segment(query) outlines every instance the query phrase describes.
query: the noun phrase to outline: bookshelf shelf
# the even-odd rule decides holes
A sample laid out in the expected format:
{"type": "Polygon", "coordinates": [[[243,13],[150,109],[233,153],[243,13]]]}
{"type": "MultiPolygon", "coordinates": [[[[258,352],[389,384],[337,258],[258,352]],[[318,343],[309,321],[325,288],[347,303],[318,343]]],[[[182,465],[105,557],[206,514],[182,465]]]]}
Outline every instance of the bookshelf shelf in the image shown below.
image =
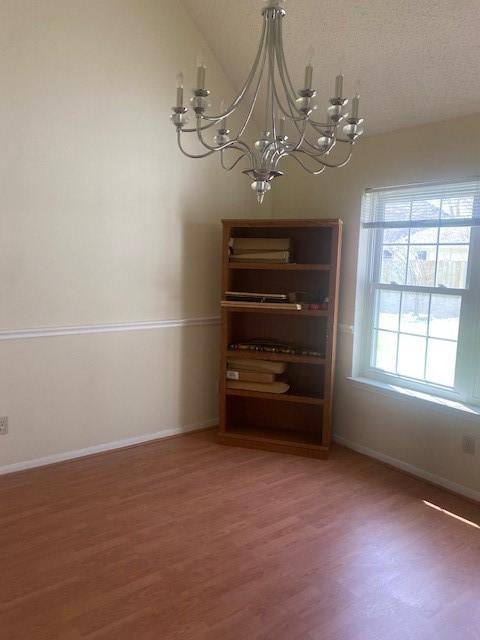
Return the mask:
{"type": "Polygon", "coordinates": [[[262,352],[243,350],[227,350],[226,357],[238,360],[242,359],[263,360],[281,362],[285,362],[303,364],[320,365],[324,366],[326,362],[325,358],[312,356],[306,356],[289,354],[285,354],[266,352],[262,352]]]}
{"type": "Polygon", "coordinates": [[[287,271],[329,271],[331,268],[330,264],[315,264],[293,263],[276,263],[278,264],[266,263],[240,262],[228,262],[228,269],[245,270],[264,270],[287,271]]]}
{"type": "Polygon", "coordinates": [[[259,305],[254,307],[248,307],[239,305],[235,306],[222,307],[223,311],[235,313],[252,313],[280,315],[291,315],[303,317],[328,317],[328,310],[290,309],[286,309],[280,308],[276,309],[269,307],[263,309],[260,302],[259,305]]]}
{"type": "Polygon", "coordinates": [[[237,389],[230,389],[226,388],[225,394],[231,396],[248,397],[274,401],[296,403],[323,406],[323,399],[311,396],[305,396],[293,393],[278,394],[262,392],[241,390],[237,389]]]}
{"type": "Polygon", "coordinates": [[[322,458],[328,457],[331,439],[331,425],[338,304],[339,273],[342,227],[342,220],[223,220],[223,269],[222,292],[234,291],[244,293],[278,294],[287,295],[301,291],[301,299],[321,303],[328,299],[328,309],[292,309],[231,302],[222,308],[219,441],[229,445],[251,447],[322,458]],[[231,246],[236,255],[256,248],[259,252],[287,250],[297,263],[229,262],[231,246]],[[227,386],[227,360],[244,361],[231,366],[239,371],[238,381],[256,380],[252,373],[259,370],[274,372],[260,390],[253,384],[236,384],[234,389],[227,386]],[[325,356],[296,355],[229,348],[234,344],[263,344],[285,344],[295,349],[319,353],[325,356]],[[269,393],[269,383],[286,382],[291,388],[285,393],[269,393]],[[281,368],[272,363],[285,363],[281,368]]]}
{"type": "Polygon", "coordinates": [[[328,448],[322,446],[314,435],[306,430],[288,431],[290,430],[271,430],[268,435],[260,428],[248,426],[244,426],[227,431],[225,437],[241,439],[246,437],[253,440],[262,442],[269,442],[277,444],[293,443],[300,447],[310,448],[312,445],[317,447],[318,449],[328,451],[328,448]]]}

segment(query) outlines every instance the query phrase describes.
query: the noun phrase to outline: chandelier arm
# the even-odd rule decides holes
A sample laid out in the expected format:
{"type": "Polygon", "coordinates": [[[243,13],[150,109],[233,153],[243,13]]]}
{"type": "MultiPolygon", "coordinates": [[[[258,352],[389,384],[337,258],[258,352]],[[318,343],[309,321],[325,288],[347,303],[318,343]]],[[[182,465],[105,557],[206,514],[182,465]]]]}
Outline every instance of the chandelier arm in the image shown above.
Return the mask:
{"type": "Polygon", "coordinates": [[[279,147],[278,140],[274,139],[266,145],[262,155],[264,159],[266,164],[272,159],[275,154],[280,152],[284,149],[279,147]]]}
{"type": "Polygon", "coordinates": [[[271,88],[271,78],[270,73],[268,73],[267,80],[267,84],[265,104],[265,118],[264,127],[265,133],[269,131],[269,129],[271,122],[269,121],[271,113],[273,107],[271,108],[272,103],[271,99],[272,95],[271,88]]]}
{"type": "MultiPolygon", "coordinates": [[[[260,73],[250,107],[245,120],[238,133],[234,141],[240,142],[239,138],[243,135],[251,119],[259,94],[267,52],[267,48],[264,46],[266,27],[266,20],[265,20],[262,34],[261,43],[253,69],[245,85],[245,89],[249,89],[258,68],[260,55],[263,53],[263,59],[261,65],[262,68],[260,73]]],[[[199,117],[204,120],[212,120],[212,122],[206,126],[200,127],[198,125],[200,118],[197,121],[197,127],[187,132],[196,132],[202,144],[208,148],[213,148],[206,144],[200,132],[213,126],[220,121],[232,114],[236,110],[234,109],[214,119],[203,114],[199,117]]],[[[251,150],[245,145],[247,152],[254,162],[251,150]]],[[[222,147],[214,150],[221,150],[226,147],[231,143],[228,143],[222,147]]],[[[240,96],[235,102],[239,104],[241,100],[240,96]]],[[[241,95],[242,99],[246,91],[242,91],[241,95]]]]}
{"type": "MultiPolygon", "coordinates": [[[[295,102],[292,98],[288,89],[289,87],[294,97],[297,94],[293,85],[286,61],[283,43],[283,33],[282,24],[281,22],[278,31],[277,56],[281,63],[279,63],[279,70],[285,92],[294,109],[297,111],[295,102]]],[[[308,122],[315,128],[313,125],[315,125],[330,129],[336,127],[331,123],[325,123],[317,122],[308,117],[308,122]]],[[[316,147],[306,140],[307,144],[315,148],[316,147]]],[[[295,125],[298,131],[299,130],[296,121],[295,125]]],[[[292,112],[291,114],[293,120],[294,120],[292,112]]]]}
{"type": "Polygon", "coordinates": [[[239,150],[243,149],[250,158],[253,167],[256,167],[255,157],[250,148],[246,143],[242,141],[237,138],[233,139],[222,145],[216,146],[209,145],[204,139],[201,133],[200,129],[197,129],[197,136],[201,144],[207,149],[212,152],[222,151],[229,148],[239,150]]]}
{"type": "Polygon", "coordinates": [[[206,148],[212,151],[220,151],[236,143],[237,141],[236,139],[230,140],[223,144],[216,146],[210,145],[203,137],[201,128],[199,125],[201,118],[199,114],[197,117],[197,127],[196,131],[197,133],[197,137],[201,144],[206,148]]]}
{"type": "Polygon", "coordinates": [[[352,145],[356,142],[354,140],[339,138],[337,136],[336,141],[338,142],[346,144],[352,145]]]}
{"type": "MultiPolygon", "coordinates": [[[[297,131],[301,134],[300,126],[294,115],[293,110],[294,109],[298,112],[295,101],[290,94],[289,87],[294,97],[297,95],[292,83],[285,56],[283,44],[283,30],[281,22],[278,31],[278,37],[276,45],[277,47],[277,58],[279,62],[279,72],[283,85],[284,90],[288,100],[290,114],[290,118],[293,122],[297,131]]],[[[304,142],[313,148],[316,148],[305,136],[304,142]]]]}
{"type": "Polygon", "coordinates": [[[339,123],[337,124],[331,123],[325,123],[317,122],[313,120],[310,119],[309,122],[313,129],[318,133],[323,134],[325,129],[329,129],[331,131],[332,135],[336,135],[336,131],[339,127],[339,123]]]}
{"type": "Polygon", "coordinates": [[[296,152],[306,155],[311,158],[316,162],[320,164],[325,167],[332,168],[341,168],[347,165],[350,161],[353,154],[353,152],[351,149],[346,159],[338,163],[330,163],[320,160],[304,150],[299,150],[296,152]]]}
{"type": "Polygon", "coordinates": [[[330,151],[334,146],[334,144],[330,145],[326,150],[321,150],[318,145],[316,145],[305,138],[304,143],[308,149],[306,147],[304,151],[313,157],[320,157],[324,155],[330,151]]]}
{"type": "MultiPolygon", "coordinates": [[[[283,43],[283,32],[280,28],[280,42],[282,58],[285,72],[291,91],[295,94],[295,90],[292,83],[285,57],[283,43]]],[[[326,123],[316,121],[310,118],[309,121],[313,128],[319,127],[331,129],[336,129],[335,124],[330,122],[324,122],[326,123]]],[[[318,132],[321,133],[321,131],[318,132]]]]}
{"type": "Polygon", "coordinates": [[[222,168],[227,171],[230,171],[234,169],[242,159],[246,157],[246,153],[243,153],[235,160],[233,164],[232,163],[229,167],[225,165],[224,156],[224,152],[223,149],[220,153],[221,161],[222,168]]]}
{"type": "Polygon", "coordinates": [[[263,53],[264,53],[261,66],[261,71],[260,71],[257,83],[250,107],[243,125],[240,129],[236,137],[239,138],[243,135],[250,121],[258,98],[260,90],[261,83],[263,76],[266,58],[267,52],[267,48],[266,46],[263,52],[263,46],[262,49],[263,53]]]}
{"type": "Polygon", "coordinates": [[[277,152],[281,153],[286,152],[286,154],[291,153],[299,149],[302,144],[304,140],[305,131],[306,127],[306,121],[304,120],[303,132],[299,130],[300,138],[296,144],[285,144],[281,147],[282,151],[279,151],[279,142],[276,137],[266,146],[263,155],[267,161],[270,154],[277,152]]]}
{"type": "MultiPolygon", "coordinates": [[[[296,109],[296,105],[295,102],[290,95],[289,87],[295,97],[296,95],[286,62],[283,45],[283,34],[282,23],[280,23],[278,30],[278,39],[276,44],[277,48],[277,58],[279,62],[279,73],[283,84],[284,90],[289,102],[289,109],[291,117],[298,132],[301,134],[299,123],[295,119],[292,108],[296,109]]],[[[318,150],[318,146],[308,140],[305,134],[304,143],[313,149],[318,150]]],[[[309,124],[311,121],[309,118],[308,120],[309,124]]]]}
{"type": "Polygon", "coordinates": [[[269,57],[268,64],[269,84],[271,111],[270,115],[271,121],[272,140],[276,147],[277,137],[276,116],[275,118],[276,104],[278,107],[278,98],[276,94],[275,83],[275,38],[276,22],[272,22],[269,45],[268,48],[269,57]]]}
{"type": "MultiPolygon", "coordinates": [[[[265,48],[266,37],[268,34],[267,26],[268,22],[266,16],[264,18],[262,32],[258,49],[252,68],[240,92],[226,111],[226,112],[218,116],[202,116],[203,120],[212,121],[212,126],[219,121],[233,114],[242,101],[250,87],[257,72],[262,54],[265,48]]],[[[264,56],[266,55],[266,50],[264,56]]]]}
{"type": "MultiPolygon", "coordinates": [[[[183,128],[180,130],[184,133],[196,133],[198,129],[198,127],[194,127],[196,128],[183,128]]],[[[204,125],[200,128],[202,131],[205,130],[212,128],[216,123],[217,122],[211,122],[205,125],[204,125]]]]}
{"type": "Polygon", "coordinates": [[[273,152],[271,160],[273,170],[275,170],[277,166],[280,159],[285,156],[288,156],[288,153],[285,153],[283,149],[278,149],[273,152]]]}
{"type": "Polygon", "coordinates": [[[255,155],[250,148],[248,144],[247,144],[242,141],[237,141],[240,146],[232,145],[228,150],[233,150],[241,152],[245,157],[249,157],[253,168],[256,169],[256,164],[255,155]]]}
{"type": "MultiPolygon", "coordinates": [[[[333,140],[327,149],[322,149],[316,144],[312,142],[305,136],[304,141],[307,147],[309,147],[314,151],[307,151],[310,155],[318,157],[325,155],[331,151],[335,147],[337,139],[333,133],[333,140]]],[[[319,131],[320,134],[324,132],[319,131]]]]}
{"type": "Polygon", "coordinates": [[[335,125],[334,123],[330,122],[319,122],[312,119],[310,119],[310,122],[314,128],[319,127],[332,129],[336,129],[339,125],[335,125]]]}
{"type": "Polygon", "coordinates": [[[336,143],[335,137],[331,145],[329,146],[327,151],[321,151],[321,150],[318,145],[316,145],[305,138],[305,143],[314,150],[315,150],[317,156],[318,155],[322,155],[333,149],[336,143]]]}
{"type": "Polygon", "coordinates": [[[277,165],[279,164],[278,163],[282,157],[286,156],[293,159],[308,173],[315,176],[321,174],[325,171],[326,167],[322,166],[319,170],[313,170],[308,167],[303,161],[294,154],[282,154],[277,161],[277,165]]]}
{"type": "Polygon", "coordinates": [[[261,80],[262,76],[261,75],[250,107],[244,122],[237,135],[237,138],[240,138],[244,133],[251,119],[258,97],[260,88],[261,80]]]}
{"type": "Polygon", "coordinates": [[[269,162],[275,166],[278,164],[278,159],[275,161],[275,155],[278,154],[282,157],[299,150],[304,141],[306,126],[306,122],[304,119],[303,130],[301,132],[299,128],[300,138],[296,144],[288,144],[284,143],[281,147],[279,141],[276,137],[268,144],[263,153],[263,158],[265,159],[265,163],[269,162]]]}
{"type": "Polygon", "coordinates": [[[299,122],[305,121],[306,117],[304,116],[298,116],[300,117],[293,116],[285,109],[282,103],[279,98],[275,82],[273,82],[273,88],[278,107],[283,114],[290,120],[294,121],[299,122]]]}
{"type": "MultiPolygon", "coordinates": [[[[353,140],[341,138],[336,135],[334,130],[333,135],[335,144],[337,142],[338,142],[351,145],[355,142],[353,140]]],[[[321,129],[317,129],[313,124],[311,120],[309,120],[309,124],[311,124],[314,129],[319,133],[323,134],[323,132],[321,129]]],[[[335,129],[338,128],[338,124],[335,128],[335,129]]],[[[332,147],[334,146],[333,144],[332,147]]]]}
{"type": "MultiPolygon", "coordinates": [[[[291,93],[292,105],[296,110],[295,100],[297,96],[297,92],[294,87],[291,78],[285,56],[285,53],[283,41],[283,26],[280,22],[280,27],[278,31],[278,38],[277,47],[280,54],[279,60],[280,58],[283,73],[286,79],[286,83],[290,89],[291,93]]],[[[291,95],[286,86],[286,91],[287,95],[291,95]]]]}
{"type": "Polygon", "coordinates": [[[186,151],[183,147],[181,141],[181,130],[180,128],[177,132],[177,143],[180,150],[183,154],[189,158],[194,159],[198,159],[205,158],[213,154],[216,151],[212,150],[202,154],[191,154],[186,151]]]}
{"type": "MultiPolygon", "coordinates": [[[[290,111],[293,121],[294,119],[294,124],[298,132],[301,133],[300,127],[298,121],[295,121],[294,118],[291,106],[290,107],[290,111]]],[[[306,144],[314,149],[318,150],[318,147],[313,143],[311,143],[305,135],[304,141],[306,144]]],[[[311,121],[309,117],[308,122],[311,125],[311,121]]],[[[284,82],[284,79],[281,80],[284,82]]]]}
{"type": "Polygon", "coordinates": [[[282,152],[278,153],[278,156],[273,164],[273,169],[276,170],[277,170],[280,160],[284,157],[288,157],[289,154],[286,152],[282,152]]]}
{"type": "Polygon", "coordinates": [[[222,145],[216,146],[209,145],[204,139],[201,133],[200,129],[197,129],[198,138],[201,144],[212,153],[215,152],[222,151],[228,148],[237,148],[239,151],[241,146],[250,157],[252,164],[255,164],[254,156],[248,145],[242,141],[236,138],[222,145]],[[236,147],[237,144],[240,147],[236,147]]]}
{"type": "Polygon", "coordinates": [[[300,148],[303,143],[305,139],[307,123],[307,122],[306,118],[303,122],[303,127],[301,131],[299,130],[300,137],[298,141],[295,145],[293,145],[291,149],[288,149],[288,144],[287,148],[290,154],[296,151],[300,148]]]}
{"type": "MultiPolygon", "coordinates": [[[[316,147],[316,152],[311,151],[305,148],[301,148],[296,151],[299,153],[303,153],[301,154],[307,155],[313,159],[317,160],[324,157],[333,149],[335,145],[333,143],[328,149],[321,151],[317,148],[316,147]]],[[[321,161],[323,165],[323,161],[319,160],[321,161]]]]}
{"type": "Polygon", "coordinates": [[[282,23],[280,22],[277,31],[277,35],[275,44],[279,73],[283,86],[284,91],[289,105],[290,116],[291,120],[295,118],[293,111],[300,113],[300,111],[296,105],[297,92],[295,90],[291,81],[285,57],[284,48],[283,49],[282,23]]]}
{"type": "MultiPolygon", "coordinates": [[[[226,143],[222,145],[216,146],[211,145],[203,138],[202,133],[199,126],[197,128],[197,137],[201,144],[207,149],[213,152],[220,151],[234,144],[237,140],[230,140],[226,143]]],[[[197,125],[200,121],[200,118],[197,118],[197,125]]]]}
{"type": "Polygon", "coordinates": [[[341,168],[347,165],[351,159],[353,154],[352,149],[346,158],[342,162],[336,163],[329,163],[325,161],[321,160],[316,156],[302,149],[297,150],[292,152],[287,152],[281,155],[277,160],[275,164],[275,168],[277,167],[279,162],[281,158],[286,156],[291,157],[297,160],[305,169],[309,171],[309,170],[300,160],[295,154],[301,154],[306,156],[310,158],[315,162],[323,167],[323,169],[328,168],[341,168]]]}
{"type": "MultiPolygon", "coordinates": [[[[288,112],[283,105],[280,99],[275,82],[275,78],[273,73],[272,81],[275,98],[277,102],[278,107],[283,114],[290,120],[296,121],[298,122],[303,121],[307,118],[303,115],[298,117],[292,115],[292,111],[288,112]]],[[[279,74],[282,81],[282,85],[284,90],[287,97],[287,102],[289,106],[294,108],[295,112],[302,113],[297,108],[289,93],[286,85],[281,77],[280,70],[280,64],[277,55],[277,59],[279,70],[279,74]]],[[[276,51],[276,46],[274,41],[275,53],[276,51]]]]}
{"type": "MultiPolygon", "coordinates": [[[[304,143],[309,147],[310,147],[317,152],[318,152],[317,155],[322,155],[326,153],[326,151],[321,151],[318,145],[317,145],[309,140],[308,139],[306,135],[305,135],[304,139],[304,143]]],[[[335,143],[337,139],[333,133],[334,138],[333,141],[328,150],[329,152],[335,145],[335,143]]],[[[319,130],[317,130],[314,126],[313,129],[319,133],[323,134],[323,131],[319,130]]],[[[297,123],[295,123],[295,125],[300,134],[300,130],[297,123]]],[[[309,119],[307,124],[311,124],[311,120],[309,119]]]]}
{"type": "MultiPolygon", "coordinates": [[[[311,151],[307,149],[300,150],[303,151],[311,157],[318,158],[324,157],[325,156],[332,151],[332,150],[335,146],[335,142],[333,142],[328,148],[324,150],[320,150],[318,147],[314,147],[315,151],[311,151]]],[[[309,143],[312,147],[314,146],[309,143]]]]}
{"type": "Polygon", "coordinates": [[[241,141],[237,141],[240,146],[233,145],[229,149],[238,151],[243,152],[244,155],[249,157],[253,169],[257,168],[256,156],[255,155],[250,148],[249,145],[241,141]]]}

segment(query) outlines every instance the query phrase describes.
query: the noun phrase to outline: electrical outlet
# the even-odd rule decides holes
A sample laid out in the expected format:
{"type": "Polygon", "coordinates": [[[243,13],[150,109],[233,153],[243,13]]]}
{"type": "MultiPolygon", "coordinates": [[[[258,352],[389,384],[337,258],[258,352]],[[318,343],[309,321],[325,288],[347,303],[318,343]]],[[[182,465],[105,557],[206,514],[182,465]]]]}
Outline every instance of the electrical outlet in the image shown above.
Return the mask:
{"type": "Polygon", "coordinates": [[[474,436],[470,436],[464,435],[463,438],[462,444],[462,448],[463,452],[472,455],[474,455],[476,450],[476,439],[474,436]]]}
{"type": "Polygon", "coordinates": [[[8,432],[8,417],[6,416],[0,416],[0,435],[6,435],[8,432]]]}

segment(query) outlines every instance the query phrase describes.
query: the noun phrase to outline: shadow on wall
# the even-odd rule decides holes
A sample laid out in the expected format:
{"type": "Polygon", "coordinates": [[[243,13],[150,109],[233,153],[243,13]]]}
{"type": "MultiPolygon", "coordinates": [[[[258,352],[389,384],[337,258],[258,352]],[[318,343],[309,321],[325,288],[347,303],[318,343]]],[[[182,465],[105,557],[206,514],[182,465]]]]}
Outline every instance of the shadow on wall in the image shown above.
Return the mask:
{"type": "MultiPolygon", "coordinates": [[[[181,318],[214,318],[220,315],[221,275],[221,220],[199,222],[191,220],[186,216],[182,224],[181,261],[179,284],[181,288],[181,318]]],[[[187,425],[203,420],[207,421],[216,417],[218,412],[219,330],[217,323],[204,326],[185,327],[181,332],[180,361],[178,371],[178,412],[180,424],[187,425]]]]}

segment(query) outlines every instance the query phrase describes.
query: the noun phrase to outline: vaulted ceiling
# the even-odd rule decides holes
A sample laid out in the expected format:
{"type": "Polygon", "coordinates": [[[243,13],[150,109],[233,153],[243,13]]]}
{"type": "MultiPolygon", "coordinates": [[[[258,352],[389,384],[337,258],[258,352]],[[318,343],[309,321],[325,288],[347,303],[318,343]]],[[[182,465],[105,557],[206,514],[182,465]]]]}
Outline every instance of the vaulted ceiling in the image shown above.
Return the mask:
{"type": "MultiPolygon", "coordinates": [[[[360,85],[362,115],[367,119],[367,133],[371,134],[480,112],[480,0],[288,0],[286,4],[287,14],[284,25],[285,48],[290,69],[299,87],[303,81],[303,69],[309,44],[315,47],[314,85],[318,87],[320,108],[324,108],[333,89],[334,76],[341,70],[345,75],[346,91],[352,95],[356,83],[360,85]]],[[[262,1],[256,0],[182,0],[236,88],[240,87],[250,69],[260,32],[262,1]]]]}

